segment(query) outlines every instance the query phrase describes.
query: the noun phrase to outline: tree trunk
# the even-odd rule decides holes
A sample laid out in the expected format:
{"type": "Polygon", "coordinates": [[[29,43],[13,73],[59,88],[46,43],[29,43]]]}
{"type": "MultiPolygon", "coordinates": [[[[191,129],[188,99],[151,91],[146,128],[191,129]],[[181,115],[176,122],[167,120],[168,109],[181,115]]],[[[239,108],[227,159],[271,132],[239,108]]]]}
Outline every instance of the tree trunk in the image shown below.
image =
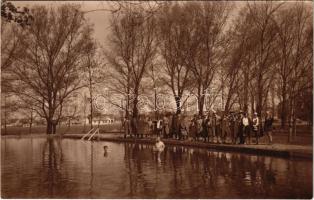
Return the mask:
{"type": "Polygon", "coordinates": [[[249,112],[248,111],[248,94],[249,96],[248,91],[249,83],[248,72],[245,72],[244,77],[244,108],[243,108],[245,113],[249,112]]]}
{"type": "Polygon", "coordinates": [[[93,126],[93,95],[92,80],[92,70],[90,65],[88,66],[89,74],[89,84],[90,100],[90,127],[92,130],[93,126]]]}
{"type": "Polygon", "coordinates": [[[138,127],[138,108],[137,104],[139,103],[138,96],[138,89],[136,88],[135,87],[134,92],[133,104],[132,113],[132,119],[136,121],[133,121],[132,132],[133,133],[137,134],[138,132],[139,131],[135,128],[138,127]]]}
{"type": "Polygon", "coordinates": [[[175,96],[176,106],[176,113],[179,114],[181,113],[181,97],[179,96],[175,96]]]}
{"type": "Polygon", "coordinates": [[[47,118],[46,120],[47,124],[46,130],[46,134],[52,134],[53,133],[52,128],[53,126],[52,119],[47,118]]]}
{"type": "Polygon", "coordinates": [[[251,111],[253,114],[255,110],[254,106],[255,108],[255,99],[253,94],[251,94],[251,111]]]}
{"type": "Polygon", "coordinates": [[[130,116],[129,110],[130,108],[130,89],[129,84],[130,86],[129,81],[129,75],[128,78],[127,93],[126,103],[125,107],[126,106],[125,111],[125,113],[126,111],[125,116],[128,120],[130,116]]]}
{"type": "Polygon", "coordinates": [[[30,125],[29,128],[29,134],[33,133],[32,132],[32,128],[33,118],[33,110],[31,110],[30,124],[28,125],[30,125]]]}
{"type": "Polygon", "coordinates": [[[199,116],[203,116],[204,110],[204,98],[205,100],[204,96],[205,98],[204,94],[200,94],[199,98],[198,99],[199,116]]]}
{"type": "Polygon", "coordinates": [[[297,130],[296,123],[296,117],[295,106],[294,104],[294,108],[292,109],[294,109],[293,116],[293,136],[295,140],[296,138],[296,128],[297,130]]]}
{"type": "Polygon", "coordinates": [[[291,99],[290,104],[290,109],[289,124],[289,128],[288,141],[289,143],[292,142],[293,125],[293,119],[294,111],[294,107],[293,103],[294,105],[294,101],[295,100],[291,99]]]}
{"type": "Polygon", "coordinates": [[[4,134],[7,134],[7,112],[5,107],[4,116],[4,134]]]}
{"type": "Polygon", "coordinates": [[[4,95],[4,134],[7,134],[7,115],[6,100],[6,95],[4,95]]]}
{"type": "Polygon", "coordinates": [[[275,90],[274,85],[272,85],[271,90],[271,95],[272,109],[272,115],[275,116],[275,90]]]}
{"type": "Polygon", "coordinates": [[[283,129],[286,125],[286,119],[287,115],[286,108],[287,100],[286,87],[284,83],[283,85],[282,95],[281,110],[281,126],[283,129]]]}
{"type": "Polygon", "coordinates": [[[260,117],[262,113],[263,96],[263,92],[262,79],[261,74],[258,79],[258,85],[257,83],[258,91],[257,90],[258,95],[257,100],[256,111],[260,117]]]}

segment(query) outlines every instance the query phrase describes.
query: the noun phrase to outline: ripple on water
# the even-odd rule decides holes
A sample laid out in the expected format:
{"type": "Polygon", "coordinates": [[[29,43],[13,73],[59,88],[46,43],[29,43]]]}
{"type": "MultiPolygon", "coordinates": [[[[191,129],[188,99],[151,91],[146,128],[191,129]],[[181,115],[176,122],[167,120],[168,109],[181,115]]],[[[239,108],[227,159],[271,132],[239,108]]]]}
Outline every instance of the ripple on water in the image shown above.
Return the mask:
{"type": "Polygon", "coordinates": [[[2,138],[1,144],[2,192],[4,198],[310,198],[312,194],[312,161],[292,160],[269,157],[213,151],[202,149],[172,146],[167,146],[163,152],[159,154],[153,151],[151,145],[143,144],[98,142],[91,142],[79,140],[64,139],[26,138],[19,139],[11,138],[2,138]],[[108,146],[108,151],[104,152],[104,145],[108,146]]]}

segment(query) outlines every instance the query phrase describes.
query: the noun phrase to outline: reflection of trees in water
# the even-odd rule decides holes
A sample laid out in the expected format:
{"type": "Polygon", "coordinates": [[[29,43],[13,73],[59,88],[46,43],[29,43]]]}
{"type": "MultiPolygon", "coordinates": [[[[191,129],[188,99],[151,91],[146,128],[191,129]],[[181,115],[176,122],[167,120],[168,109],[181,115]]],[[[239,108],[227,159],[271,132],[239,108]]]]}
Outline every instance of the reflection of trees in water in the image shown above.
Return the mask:
{"type": "Polygon", "coordinates": [[[140,197],[157,197],[156,188],[167,188],[168,193],[167,197],[214,197],[219,194],[230,195],[230,191],[233,195],[244,194],[253,197],[262,197],[272,192],[276,183],[276,174],[273,169],[273,165],[272,158],[268,158],[271,162],[265,163],[265,157],[240,154],[235,154],[220,152],[214,152],[203,149],[196,149],[173,146],[168,146],[161,157],[162,161],[160,166],[156,160],[157,154],[152,152],[149,145],[125,143],[125,163],[129,171],[130,193],[131,198],[140,194],[144,194],[140,197]],[[151,162],[156,163],[155,171],[144,167],[144,162],[151,162]],[[149,177],[153,176],[155,172],[155,187],[150,187],[153,181],[149,177]]]}
{"type": "MultiPolygon", "coordinates": [[[[313,189],[312,191],[313,186],[312,177],[313,177],[311,169],[310,174],[307,175],[309,176],[299,176],[303,174],[299,172],[306,171],[308,166],[309,165],[305,165],[305,163],[299,162],[298,163],[293,160],[289,160],[286,167],[285,175],[287,178],[286,182],[289,187],[289,190],[292,191],[292,195],[291,195],[286,198],[297,198],[295,199],[304,198],[312,198],[313,193],[312,195],[313,189]],[[302,194],[302,189],[305,189],[309,192],[305,194],[308,197],[304,197],[304,194],[302,194]],[[300,186],[303,188],[301,189],[300,190],[300,186]],[[300,195],[302,196],[298,196],[298,194],[300,195]]],[[[313,169],[313,167],[310,168],[313,169]]]]}
{"type": "Polygon", "coordinates": [[[153,186],[152,187],[153,184],[151,180],[151,176],[153,176],[153,174],[149,174],[145,172],[144,162],[153,162],[154,157],[151,154],[152,147],[149,145],[134,143],[125,143],[125,153],[124,158],[126,166],[128,170],[129,185],[130,187],[128,196],[131,198],[141,197],[141,195],[140,194],[152,196],[156,196],[155,191],[152,190],[153,186]]]}
{"type": "Polygon", "coordinates": [[[94,154],[93,141],[90,141],[90,181],[89,186],[90,184],[89,191],[89,197],[92,198],[93,198],[93,188],[94,172],[94,154]]]}
{"type": "Polygon", "coordinates": [[[64,178],[68,176],[66,173],[61,175],[61,169],[64,173],[66,171],[62,169],[63,160],[64,162],[61,144],[61,139],[59,138],[54,138],[48,137],[44,144],[42,151],[42,162],[43,168],[41,169],[45,170],[45,184],[47,184],[46,188],[48,189],[49,197],[54,197],[62,194],[57,192],[61,187],[62,189],[64,185],[61,181],[66,179],[64,178]]]}

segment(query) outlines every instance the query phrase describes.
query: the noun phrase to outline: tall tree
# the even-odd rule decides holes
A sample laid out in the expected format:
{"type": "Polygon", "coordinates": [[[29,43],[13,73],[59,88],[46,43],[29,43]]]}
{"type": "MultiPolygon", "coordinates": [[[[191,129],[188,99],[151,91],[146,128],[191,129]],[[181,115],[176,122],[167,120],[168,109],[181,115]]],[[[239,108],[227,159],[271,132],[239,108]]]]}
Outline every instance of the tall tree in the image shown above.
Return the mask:
{"type": "Polygon", "coordinates": [[[31,25],[25,29],[26,34],[20,36],[20,43],[25,55],[13,58],[18,62],[10,72],[15,77],[14,86],[14,93],[26,104],[29,102],[35,102],[32,106],[40,117],[45,118],[47,125],[46,134],[53,134],[53,124],[59,122],[62,114],[63,104],[71,95],[75,91],[83,87],[79,78],[81,67],[83,57],[88,53],[87,45],[90,43],[92,30],[85,20],[78,6],[70,5],[63,5],[55,8],[35,7],[32,10],[34,20],[31,25]]]}
{"type": "MultiPolygon", "coordinates": [[[[231,3],[227,2],[204,2],[200,3],[187,3],[183,11],[189,14],[190,20],[189,25],[186,24],[187,32],[187,36],[185,56],[188,67],[191,68],[194,80],[196,80],[197,96],[198,102],[199,115],[203,115],[206,91],[211,87],[218,69],[224,62],[226,54],[225,55],[226,43],[226,26],[229,14],[231,10],[231,3]]],[[[214,94],[206,94],[210,96],[214,94]]]]}
{"type": "Polygon", "coordinates": [[[276,25],[272,19],[275,13],[282,5],[282,3],[272,2],[256,2],[252,3],[247,3],[248,17],[251,21],[250,25],[252,25],[248,31],[252,31],[255,36],[252,41],[255,45],[254,58],[254,65],[255,77],[256,85],[255,85],[257,97],[256,100],[256,110],[259,116],[263,115],[262,114],[263,108],[263,103],[265,102],[267,87],[271,79],[269,75],[273,69],[276,59],[276,54],[274,54],[276,47],[275,43],[278,32],[275,29],[276,25]]]}
{"type": "Polygon", "coordinates": [[[191,70],[188,66],[185,59],[185,52],[187,52],[188,30],[187,25],[190,21],[189,16],[182,8],[182,6],[178,2],[173,5],[170,4],[164,5],[159,14],[158,21],[158,37],[159,51],[162,57],[164,66],[163,71],[165,75],[163,79],[164,83],[170,88],[173,95],[176,106],[177,113],[181,113],[181,101],[184,93],[190,85],[190,81],[191,70]]]}
{"type": "Polygon", "coordinates": [[[277,26],[278,35],[277,39],[278,43],[278,49],[279,61],[277,69],[278,69],[279,85],[281,101],[281,127],[285,127],[287,115],[288,114],[287,110],[288,96],[288,86],[289,80],[292,75],[292,69],[293,71],[292,62],[292,58],[295,47],[296,41],[296,34],[295,27],[296,29],[295,14],[295,9],[294,5],[287,5],[287,7],[282,9],[278,11],[274,17],[274,20],[277,26]]]}
{"type": "Polygon", "coordinates": [[[156,25],[156,21],[153,15],[147,17],[146,11],[144,6],[140,4],[136,5],[128,4],[123,11],[118,14],[114,14],[111,23],[110,43],[109,48],[106,52],[106,57],[111,68],[111,84],[110,89],[123,95],[127,100],[126,116],[128,117],[130,113],[133,118],[137,119],[139,113],[138,106],[144,75],[147,69],[152,63],[155,57],[156,51],[155,39],[156,25]]]}
{"type": "Polygon", "coordinates": [[[307,7],[304,3],[300,3],[295,5],[295,25],[295,29],[292,31],[295,31],[295,43],[291,61],[292,69],[291,76],[289,82],[289,95],[290,101],[289,136],[289,142],[292,138],[292,131],[296,136],[296,103],[297,99],[301,97],[301,93],[309,89],[313,89],[313,75],[307,72],[312,71],[313,61],[313,24],[311,7],[307,7]]]}

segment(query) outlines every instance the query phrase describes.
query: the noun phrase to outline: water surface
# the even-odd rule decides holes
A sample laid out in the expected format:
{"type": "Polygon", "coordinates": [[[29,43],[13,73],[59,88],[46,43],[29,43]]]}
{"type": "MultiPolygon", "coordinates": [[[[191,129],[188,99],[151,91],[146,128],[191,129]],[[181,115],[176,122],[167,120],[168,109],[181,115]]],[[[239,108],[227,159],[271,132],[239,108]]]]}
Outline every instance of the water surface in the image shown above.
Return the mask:
{"type": "Polygon", "coordinates": [[[170,146],[166,147],[165,151],[159,154],[153,151],[151,145],[128,143],[94,142],[69,139],[23,138],[16,138],[2,137],[1,144],[1,194],[2,198],[312,198],[312,161],[302,160],[293,160],[260,156],[212,151],[202,149],[170,146]],[[106,153],[102,147],[109,146],[106,153]]]}

